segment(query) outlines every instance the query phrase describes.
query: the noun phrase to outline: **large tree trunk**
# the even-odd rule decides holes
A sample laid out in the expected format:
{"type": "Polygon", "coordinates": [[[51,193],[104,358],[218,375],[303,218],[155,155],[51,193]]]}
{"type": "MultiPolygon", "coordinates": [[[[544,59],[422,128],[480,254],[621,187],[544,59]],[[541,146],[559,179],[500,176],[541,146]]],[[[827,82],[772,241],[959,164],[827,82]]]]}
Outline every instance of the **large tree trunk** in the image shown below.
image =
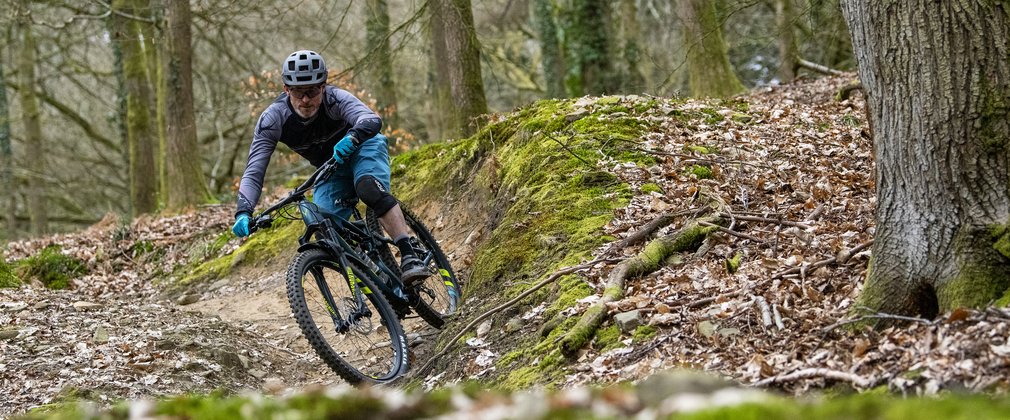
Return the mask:
{"type": "MultiPolygon", "coordinates": [[[[158,140],[156,122],[152,118],[151,112],[154,94],[151,70],[153,66],[148,61],[141,35],[141,22],[114,13],[111,18],[112,40],[122,52],[122,70],[124,78],[126,94],[126,121],[129,157],[130,205],[133,216],[157,211],[158,175],[155,164],[155,159],[158,140]]],[[[149,9],[149,2],[142,0],[117,0],[112,3],[114,9],[128,15],[135,15],[149,9]]]]}
{"type": "Polygon", "coordinates": [[[645,80],[639,66],[641,55],[638,17],[638,9],[635,0],[620,0],[620,35],[622,46],[622,57],[624,62],[622,74],[620,81],[620,91],[627,93],[641,93],[646,89],[645,80]]]}
{"type": "Polygon", "coordinates": [[[189,1],[167,1],[165,13],[166,40],[165,45],[166,49],[163,59],[165,83],[165,109],[166,135],[164,157],[166,182],[164,182],[166,208],[170,211],[179,211],[209,200],[209,193],[204,177],[197,143],[192,84],[191,14],[189,1]]]}
{"type": "Polygon", "coordinates": [[[572,15],[571,26],[567,32],[567,37],[572,45],[570,52],[576,78],[570,85],[573,94],[577,96],[589,94],[599,95],[616,93],[618,85],[613,64],[612,49],[613,38],[610,34],[610,2],[606,0],[575,0],[572,5],[572,15]]]}
{"type": "Polygon", "coordinates": [[[550,0],[534,0],[533,5],[534,10],[533,17],[539,39],[541,54],[541,63],[547,97],[552,98],[562,98],[566,97],[565,79],[566,67],[564,56],[559,39],[558,28],[555,18],[554,3],[550,0]]]}
{"type": "Polygon", "coordinates": [[[46,186],[43,180],[47,170],[46,159],[47,153],[41,129],[39,101],[36,92],[37,87],[35,65],[36,60],[35,41],[26,8],[18,15],[18,24],[22,42],[19,47],[18,64],[20,80],[19,96],[25,133],[24,137],[25,147],[25,159],[31,162],[32,170],[28,177],[27,205],[30,216],[30,232],[34,235],[40,235],[48,232],[48,213],[45,190],[46,186]]]}
{"type": "Polygon", "coordinates": [[[0,241],[15,237],[15,204],[14,200],[16,188],[12,171],[14,163],[10,135],[10,118],[7,95],[6,81],[3,68],[3,60],[0,60],[0,211],[3,215],[3,224],[0,228],[0,241]]]}
{"type": "Polygon", "coordinates": [[[793,8],[793,0],[775,0],[775,6],[776,24],[778,31],[777,41],[778,45],[779,60],[778,77],[783,83],[787,83],[791,81],[795,78],[798,65],[799,52],[795,36],[794,25],[795,14],[793,8]]]}
{"type": "Polygon", "coordinates": [[[389,17],[387,0],[367,0],[366,37],[369,51],[375,50],[369,53],[372,69],[370,78],[372,82],[370,87],[376,99],[379,110],[387,127],[397,127],[397,103],[396,86],[393,75],[392,54],[390,50],[389,35],[389,17]]]}
{"type": "Polygon", "coordinates": [[[1010,44],[1010,17],[1003,3],[983,0],[940,2],[925,0],[846,0],[841,5],[850,28],[863,89],[866,94],[874,136],[877,194],[876,226],[872,264],[860,302],[871,310],[930,317],[954,307],[983,305],[1000,296],[1010,284],[1010,185],[1010,148],[1010,44]]]}
{"type": "Polygon", "coordinates": [[[439,65],[444,65],[445,76],[448,82],[452,109],[439,109],[451,118],[447,135],[451,137],[468,136],[474,132],[476,127],[471,123],[473,118],[488,112],[481,74],[479,46],[473,21],[470,0],[433,0],[429,2],[433,19],[432,39],[434,52],[439,65]],[[440,30],[435,30],[436,20],[441,24],[440,30]]]}
{"type": "Polygon", "coordinates": [[[745,88],[733,71],[729,61],[727,46],[722,35],[721,24],[718,18],[713,0],[679,0],[677,4],[677,12],[682,24],[682,29],[685,47],[688,51],[687,55],[690,93],[694,97],[727,97],[744,92],[745,88]]]}

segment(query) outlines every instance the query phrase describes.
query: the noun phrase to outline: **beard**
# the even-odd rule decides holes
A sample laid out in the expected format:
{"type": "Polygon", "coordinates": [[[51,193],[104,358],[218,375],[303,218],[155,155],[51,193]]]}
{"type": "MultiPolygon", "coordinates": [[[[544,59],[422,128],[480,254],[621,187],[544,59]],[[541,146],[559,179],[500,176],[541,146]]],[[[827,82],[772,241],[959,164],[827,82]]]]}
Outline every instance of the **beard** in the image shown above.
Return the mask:
{"type": "Polygon", "coordinates": [[[305,108],[298,106],[293,106],[294,110],[300,117],[304,119],[308,119],[314,117],[319,110],[319,106],[311,107],[305,107],[305,108]]]}

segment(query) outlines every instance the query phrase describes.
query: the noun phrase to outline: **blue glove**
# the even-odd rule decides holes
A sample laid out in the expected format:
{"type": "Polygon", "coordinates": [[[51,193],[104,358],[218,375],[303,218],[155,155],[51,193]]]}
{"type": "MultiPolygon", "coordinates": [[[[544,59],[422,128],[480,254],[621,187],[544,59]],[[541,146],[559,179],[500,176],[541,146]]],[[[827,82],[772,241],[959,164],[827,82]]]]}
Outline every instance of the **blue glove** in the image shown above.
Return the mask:
{"type": "Polygon", "coordinates": [[[354,137],[352,135],[348,134],[334,146],[334,159],[338,165],[344,164],[351,154],[352,154],[357,150],[357,146],[354,141],[354,137]]]}
{"type": "Polygon", "coordinates": [[[235,235],[239,237],[246,237],[250,235],[249,228],[250,216],[245,213],[241,213],[236,217],[236,221],[232,227],[232,230],[235,235]]]}

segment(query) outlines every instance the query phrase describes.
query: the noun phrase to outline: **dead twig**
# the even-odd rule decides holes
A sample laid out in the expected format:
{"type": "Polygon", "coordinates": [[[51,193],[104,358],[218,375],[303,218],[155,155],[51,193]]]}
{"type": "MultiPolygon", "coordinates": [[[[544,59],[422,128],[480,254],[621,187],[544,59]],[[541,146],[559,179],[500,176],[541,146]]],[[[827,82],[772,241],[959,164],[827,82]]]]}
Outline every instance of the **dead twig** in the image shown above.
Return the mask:
{"type": "Polygon", "coordinates": [[[724,298],[734,297],[740,294],[743,291],[735,291],[715,296],[709,297],[696,300],[685,305],[686,308],[691,309],[695,309],[709,304],[724,298]]]}
{"type": "Polygon", "coordinates": [[[821,330],[822,334],[825,334],[839,327],[846,325],[874,319],[898,320],[918,323],[929,326],[934,325],[937,321],[925,320],[927,319],[884,313],[877,313],[873,314],[862,315],[855,318],[845,319],[837,322],[826,327],[821,330]]]}
{"type": "Polygon", "coordinates": [[[766,329],[773,325],[772,317],[770,308],[765,298],[761,296],[753,296],[753,301],[759,309],[760,311],[763,327],[766,329]]]}
{"type": "Polygon", "coordinates": [[[709,227],[714,226],[718,228],[718,231],[724,233],[741,238],[761,243],[765,241],[760,238],[739,232],[720,226],[711,223],[705,222],[700,223],[703,226],[707,226],[709,227]]]}
{"type": "Polygon", "coordinates": [[[727,218],[731,217],[738,220],[769,223],[782,225],[796,227],[803,229],[809,229],[812,227],[803,223],[780,219],[776,219],[764,217],[751,216],[735,214],[731,214],[723,212],[718,214],[719,217],[727,218]]]}
{"type": "Polygon", "coordinates": [[[688,215],[695,214],[699,211],[705,210],[705,208],[696,210],[692,209],[682,210],[670,213],[665,213],[658,216],[634,232],[628,235],[617,247],[624,248],[645,240],[656,231],[672,223],[676,218],[688,215]]]}
{"type": "Polygon", "coordinates": [[[429,359],[426,363],[416,370],[414,375],[423,375],[440,357],[444,356],[453,345],[465,334],[471,329],[492,315],[510,307],[514,305],[544,286],[553,282],[565,275],[581,270],[589,268],[598,263],[603,262],[612,262],[617,260],[605,258],[598,258],[589,262],[575,266],[567,267],[559,270],[514,298],[500,305],[485,312],[473,320],[461,329],[448,343],[443,349],[429,359]]]}
{"type": "Polygon", "coordinates": [[[783,375],[779,375],[761,380],[752,384],[753,387],[763,387],[775,383],[791,382],[798,380],[816,378],[823,378],[848,382],[858,388],[865,389],[870,388],[875,385],[875,382],[855,374],[851,373],[822,368],[807,368],[783,375]]]}
{"type": "MultiPolygon", "coordinates": [[[[800,273],[804,275],[807,270],[816,269],[839,261],[837,257],[831,257],[808,265],[806,264],[781,271],[773,275],[772,278],[780,278],[787,275],[800,273]]],[[[873,240],[869,240],[854,247],[846,252],[847,255],[853,255],[863,250],[872,245],[873,240]]]]}

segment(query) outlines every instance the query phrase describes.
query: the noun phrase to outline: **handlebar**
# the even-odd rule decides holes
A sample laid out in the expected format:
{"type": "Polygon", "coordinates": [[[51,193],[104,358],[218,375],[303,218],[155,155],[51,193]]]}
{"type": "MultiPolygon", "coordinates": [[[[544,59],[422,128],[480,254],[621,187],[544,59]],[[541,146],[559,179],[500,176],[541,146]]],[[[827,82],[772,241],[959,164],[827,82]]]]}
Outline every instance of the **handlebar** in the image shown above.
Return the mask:
{"type": "Polygon", "coordinates": [[[331,157],[313,172],[302,184],[297,187],[281,200],[267,208],[258,215],[251,219],[249,230],[250,234],[262,228],[269,228],[272,224],[273,219],[271,215],[278,210],[289,204],[302,199],[307,191],[312,188],[318,183],[327,179],[337,167],[336,161],[331,157]]]}

